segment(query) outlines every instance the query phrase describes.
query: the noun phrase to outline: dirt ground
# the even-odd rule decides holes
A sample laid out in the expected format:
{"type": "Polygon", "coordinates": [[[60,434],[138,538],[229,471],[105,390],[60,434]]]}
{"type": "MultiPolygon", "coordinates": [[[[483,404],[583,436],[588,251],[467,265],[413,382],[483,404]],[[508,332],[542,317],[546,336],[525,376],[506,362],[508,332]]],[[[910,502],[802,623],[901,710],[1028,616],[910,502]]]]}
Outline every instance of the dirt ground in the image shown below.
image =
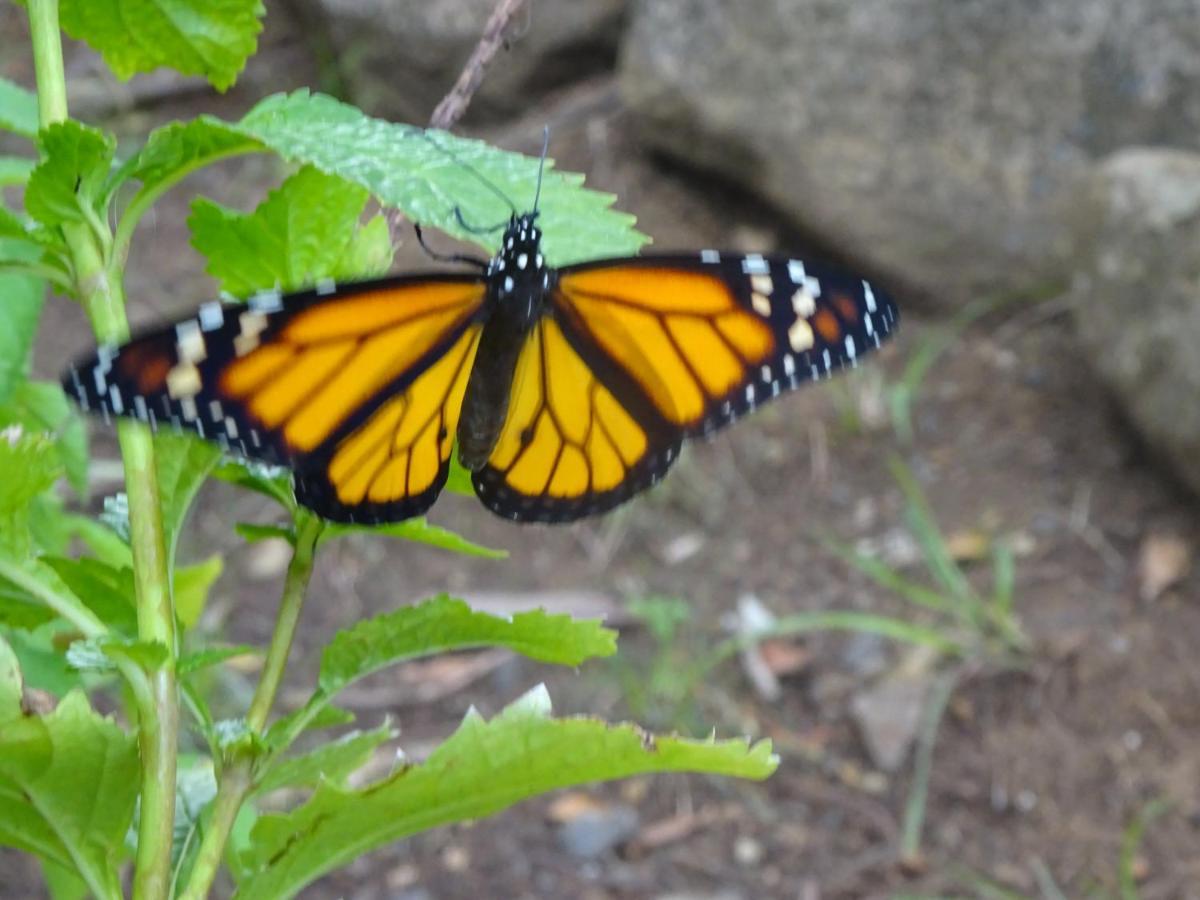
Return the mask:
{"type": "MultiPolygon", "coordinates": [[[[1076,352],[1063,302],[1009,307],[969,329],[932,368],[914,405],[915,441],[903,447],[877,413],[881,392],[940,323],[921,319],[921,298],[906,298],[897,341],[854,377],[783,398],[710,443],[694,445],[662,486],[614,515],[571,527],[517,527],[493,518],[470,498],[443,497],[431,519],[512,555],[505,563],[471,560],[412,545],[367,538],[341,541],[321,557],[284,695],[294,703],[312,682],[320,646],[353,620],[446,590],[490,604],[504,599],[577,608],[584,594],[623,621],[621,659],[566,672],[515,659],[456,658],[439,669],[390,670],[354,688],[346,703],[367,727],[392,715],[406,753],[418,758],[454,728],[470,704],[488,716],[541,680],[547,682],[559,714],[650,715],[654,727],[771,737],[783,762],[775,776],[761,785],[683,775],[639,780],[530,801],[484,822],[439,830],[373,854],[304,891],[305,898],[696,898],[1041,897],[1038,871],[1049,871],[1066,897],[1117,897],[1123,832],[1151,800],[1166,798],[1171,807],[1149,826],[1132,868],[1141,898],[1200,898],[1200,567],[1153,601],[1140,600],[1138,556],[1148,537],[1167,535],[1200,547],[1197,501],[1166,479],[1117,419],[1076,352]],[[1021,673],[980,672],[958,687],[935,747],[921,866],[900,866],[896,852],[911,763],[888,775],[875,771],[849,714],[851,699],[866,686],[860,638],[825,634],[796,644],[804,659],[776,701],[763,700],[735,661],[694,685],[682,719],[631,702],[625,688],[665,654],[685,654],[722,639],[722,619],[749,593],[777,614],[826,609],[898,611],[897,602],[821,548],[820,535],[885,547],[903,538],[903,500],[887,466],[893,455],[912,466],[947,535],[1008,534],[1018,539],[1015,606],[1034,646],[1031,666],[1021,673]],[[637,817],[625,841],[594,856],[571,855],[562,821],[584,796],[598,808],[630,807],[637,817]],[[678,643],[664,649],[622,612],[629,601],[658,594],[685,600],[692,616],[678,643]]],[[[660,247],[805,248],[768,210],[699,175],[671,169],[639,148],[610,79],[600,78],[545,99],[522,119],[485,133],[506,147],[533,152],[548,121],[560,166],[588,172],[590,185],[615,192],[660,247]]],[[[272,161],[257,159],[202,173],[169,196],[140,236],[128,280],[136,321],[152,321],[194,308],[212,289],[186,239],[187,201],[196,191],[243,206],[280,175],[272,161]]],[[[285,559],[268,547],[239,545],[230,525],[272,515],[257,499],[217,485],[206,488],[191,524],[185,554],[230,553],[204,626],[228,641],[260,642],[268,636],[285,559]]],[[[218,100],[200,92],[118,117],[115,127],[135,135],[160,120],[207,111],[234,117],[266,91],[303,84],[304,69],[276,64],[295,47],[275,24],[245,86],[218,100]]],[[[89,342],[77,309],[57,299],[49,305],[37,364],[44,375],[89,342]]],[[[6,852],[0,855],[0,898],[39,897],[28,863],[6,852]]],[[[247,696],[249,677],[232,671],[224,685],[232,715],[247,696]]],[[[899,658],[897,647],[867,646],[886,669],[899,658]]],[[[115,460],[112,441],[98,433],[96,457],[115,460]]],[[[400,261],[420,260],[407,239],[400,261]]]]}

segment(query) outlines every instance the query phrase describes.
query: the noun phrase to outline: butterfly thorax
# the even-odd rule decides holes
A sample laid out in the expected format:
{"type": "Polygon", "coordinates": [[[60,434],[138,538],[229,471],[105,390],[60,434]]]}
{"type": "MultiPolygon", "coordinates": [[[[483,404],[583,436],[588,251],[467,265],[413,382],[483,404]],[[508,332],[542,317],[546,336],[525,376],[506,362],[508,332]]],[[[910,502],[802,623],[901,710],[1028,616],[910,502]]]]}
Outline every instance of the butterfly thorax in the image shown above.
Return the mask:
{"type": "Polygon", "coordinates": [[[506,417],[518,360],[529,332],[544,313],[545,299],[554,282],[554,273],[546,267],[540,246],[541,231],[534,225],[535,213],[512,218],[504,234],[501,249],[491,261],[487,270],[487,295],[484,314],[486,319],[465,394],[457,432],[460,462],[470,471],[477,471],[485,465],[501,433],[506,417]]]}

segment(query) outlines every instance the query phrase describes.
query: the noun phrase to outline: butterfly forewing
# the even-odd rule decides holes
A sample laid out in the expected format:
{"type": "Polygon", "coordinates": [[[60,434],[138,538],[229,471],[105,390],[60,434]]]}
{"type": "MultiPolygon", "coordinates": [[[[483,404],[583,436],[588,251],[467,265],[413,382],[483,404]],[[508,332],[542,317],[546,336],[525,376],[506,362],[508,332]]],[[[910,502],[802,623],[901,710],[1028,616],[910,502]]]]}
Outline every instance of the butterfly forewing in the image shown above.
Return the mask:
{"type": "Polygon", "coordinates": [[[585,264],[561,270],[553,302],[566,333],[586,361],[596,370],[618,369],[636,383],[657,414],[682,436],[711,433],[780,393],[826,375],[877,348],[897,324],[896,305],[866,282],[821,265],[758,255],[725,255],[707,250],[699,256],[651,257],[585,264]]]}
{"type": "Polygon", "coordinates": [[[143,335],[118,348],[100,348],[94,356],[70,368],[62,384],[87,410],[189,429],[247,457],[287,465],[298,471],[324,465],[346,436],[362,426],[380,406],[403,391],[444,356],[478,317],[486,290],[480,277],[436,275],[400,278],[337,286],[327,283],[316,289],[284,297],[275,291],[256,294],[245,304],[205,303],[195,317],[143,335]]]}

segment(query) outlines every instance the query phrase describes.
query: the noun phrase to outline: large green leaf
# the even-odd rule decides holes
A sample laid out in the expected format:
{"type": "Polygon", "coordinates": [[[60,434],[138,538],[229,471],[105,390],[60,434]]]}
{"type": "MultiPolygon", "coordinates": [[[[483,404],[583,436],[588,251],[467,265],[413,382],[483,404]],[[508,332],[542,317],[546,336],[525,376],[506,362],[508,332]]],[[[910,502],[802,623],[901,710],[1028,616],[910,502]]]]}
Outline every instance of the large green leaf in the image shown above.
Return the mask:
{"type": "Polygon", "coordinates": [[[102,55],[110,68],[123,79],[161,67],[168,67],[184,74],[204,76],[215,88],[223,91],[232,85],[248,58],[255,52],[264,9],[261,0],[62,0],[60,17],[63,29],[73,38],[85,41],[102,55]]]}
{"type": "Polygon", "coordinates": [[[575,667],[590,658],[608,656],[616,651],[616,633],[603,627],[598,620],[576,620],[565,614],[550,614],[542,610],[524,612],[505,618],[471,610],[466,602],[443,594],[430,600],[358,622],[349,629],[338,632],[322,654],[318,683],[322,691],[329,697],[353,681],[398,661],[460,649],[484,646],[505,647],[539,661],[575,667]]]}
{"type": "Polygon", "coordinates": [[[37,136],[43,158],[30,175],[25,195],[25,207],[30,216],[43,224],[53,226],[68,222],[82,221],[94,213],[111,165],[116,141],[111,135],[73,120],[68,120],[50,125],[37,136]]]}
{"type": "Polygon", "coordinates": [[[30,138],[35,137],[39,127],[39,115],[36,95],[7,79],[0,77],[0,129],[11,131],[30,138]]]}
{"type": "Polygon", "coordinates": [[[131,822],[137,791],[138,758],[135,740],[111,720],[92,711],[83,692],[73,691],[47,716],[22,715],[19,704],[21,688],[11,649],[0,639],[0,781],[0,843],[30,852],[51,864],[77,871],[97,897],[121,897],[118,868],[125,836],[131,822]]]}
{"type": "Polygon", "coordinates": [[[286,180],[252,213],[242,213],[201,198],[194,201],[190,222],[193,246],[208,259],[207,271],[219,280],[223,289],[241,297],[261,288],[279,287],[293,291],[324,278],[351,280],[383,274],[391,262],[391,246],[384,226],[380,248],[378,227],[366,232],[367,247],[360,236],[359,221],[369,196],[366,189],[307,166],[286,180]]]}
{"type": "Polygon", "coordinates": [[[487,816],[528,797],[570,785],[622,778],[646,772],[691,771],[759,779],[769,776],[778,763],[767,740],[751,746],[745,741],[693,741],[672,737],[656,738],[631,725],[613,725],[589,718],[553,719],[545,688],[537,688],[488,722],[472,711],[458,730],[422,764],[399,769],[384,779],[355,791],[324,783],[308,802],[287,814],[262,816],[252,832],[249,852],[240,862],[253,873],[238,887],[237,900],[289,898],[320,875],[386,843],[444,824],[487,816]]]}
{"type": "MultiPolygon", "coordinates": [[[[270,149],[289,161],[312,166],[363,187],[385,205],[400,208],[413,219],[468,241],[484,242],[492,250],[497,249],[500,232],[484,236],[463,227],[455,213],[457,208],[468,223],[478,225],[504,223],[514,210],[494,190],[509,197],[518,213],[532,206],[541,161],[477,141],[373,118],[328,96],[301,91],[268,97],[235,124],[204,116],[185,126],[175,125],[156,131],[127,171],[143,181],[143,192],[152,194],[198,166],[238,152],[270,149]]],[[[611,209],[614,196],[582,188],[583,175],[556,171],[548,159],[539,203],[547,258],[554,266],[601,256],[634,254],[648,239],[633,228],[634,216],[611,209]]]]}

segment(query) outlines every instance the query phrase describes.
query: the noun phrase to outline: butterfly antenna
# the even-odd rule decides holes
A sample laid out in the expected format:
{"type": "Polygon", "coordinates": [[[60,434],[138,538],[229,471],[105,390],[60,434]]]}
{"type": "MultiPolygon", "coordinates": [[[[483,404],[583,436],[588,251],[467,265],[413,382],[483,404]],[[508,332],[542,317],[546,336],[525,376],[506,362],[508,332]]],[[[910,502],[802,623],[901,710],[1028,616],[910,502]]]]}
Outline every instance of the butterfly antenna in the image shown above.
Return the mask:
{"type": "Polygon", "coordinates": [[[507,195],[481,173],[462,159],[449,148],[440,144],[427,132],[421,132],[427,141],[472,175],[506,204],[514,216],[518,213],[515,205],[507,195]]]}
{"type": "Polygon", "coordinates": [[[546,160],[548,152],[549,138],[549,126],[545,124],[543,132],[543,146],[540,158],[537,182],[533,207],[533,212],[536,214],[538,210],[546,160]]]}

